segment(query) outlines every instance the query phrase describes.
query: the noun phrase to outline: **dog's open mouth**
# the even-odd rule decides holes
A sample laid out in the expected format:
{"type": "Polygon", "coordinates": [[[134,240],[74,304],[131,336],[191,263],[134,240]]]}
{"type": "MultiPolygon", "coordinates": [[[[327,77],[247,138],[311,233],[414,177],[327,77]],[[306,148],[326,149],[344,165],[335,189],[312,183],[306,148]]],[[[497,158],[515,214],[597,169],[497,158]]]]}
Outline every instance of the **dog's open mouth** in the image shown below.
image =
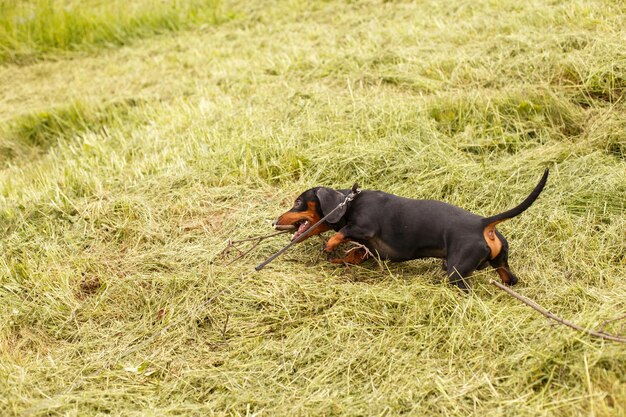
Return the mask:
{"type": "Polygon", "coordinates": [[[303,220],[290,225],[274,225],[275,229],[280,230],[296,230],[291,239],[293,241],[307,231],[311,223],[307,220],[303,220]]]}
{"type": "Polygon", "coordinates": [[[296,239],[309,229],[310,223],[307,219],[303,222],[299,222],[294,225],[295,227],[297,224],[297,229],[295,233],[293,235],[291,239],[292,241],[296,239]]]}

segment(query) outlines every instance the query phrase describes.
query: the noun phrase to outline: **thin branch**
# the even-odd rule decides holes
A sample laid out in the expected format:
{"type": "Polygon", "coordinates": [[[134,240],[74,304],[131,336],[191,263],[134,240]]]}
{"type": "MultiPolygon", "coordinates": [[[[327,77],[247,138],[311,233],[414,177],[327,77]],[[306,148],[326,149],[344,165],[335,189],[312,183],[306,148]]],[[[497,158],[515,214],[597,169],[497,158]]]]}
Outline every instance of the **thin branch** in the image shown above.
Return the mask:
{"type": "MultiPolygon", "coordinates": [[[[626,314],[616,318],[604,321],[600,326],[600,332],[604,333],[604,328],[610,323],[621,320],[626,319],[626,314]]],[[[623,329],[623,326],[622,327],[623,329]]]]}
{"type": "Polygon", "coordinates": [[[221,334],[222,332],[222,339],[226,339],[226,336],[227,328],[230,316],[230,313],[227,313],[226,318],[223,327],[221,334]]]}
{"type": "Polygon", "coordinates": [[[288,233],[290,230],[283,230],[278,232],[267,235],[252,237],[234,241],[229,240],[226,247],[222,251],[218,256],[223,259],[229,255],[231,251],[235,250],[239,252],[239,255],[224,265],[227,266],[244,257],[253,250],[264,240],[281,234],[288,233]],[[241,250],[239,247],[248,242],[255,242],[245,251],[241,250]]]}
{"type": "Polygon", "coordinates": [[[586,329],[578,325],[555,315],[528,298],[523,296],[504,285],[494,280],[490,280],[491,284],[501,289],[513,297],[531,307],[545,316],[562,324],[570,327],[574,329],[588,334],[592,336],[614,341],[624,343],[626,343],[626,337],[618,336],[592,330],[586,329]]]}

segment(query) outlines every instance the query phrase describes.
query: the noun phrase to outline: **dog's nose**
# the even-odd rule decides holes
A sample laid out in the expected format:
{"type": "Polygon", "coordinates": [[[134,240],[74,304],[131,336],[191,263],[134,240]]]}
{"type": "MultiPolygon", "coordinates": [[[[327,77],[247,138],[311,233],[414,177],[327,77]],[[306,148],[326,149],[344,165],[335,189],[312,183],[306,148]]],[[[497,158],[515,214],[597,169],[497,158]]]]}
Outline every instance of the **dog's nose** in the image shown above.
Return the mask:
{"type": "Polygon", "coordinates": [[[279,224],[280,217],[278,218],[272,222],[272,227],[275,229],[279,230],[283,230],[282,227],[284,227],[279,224]]]}

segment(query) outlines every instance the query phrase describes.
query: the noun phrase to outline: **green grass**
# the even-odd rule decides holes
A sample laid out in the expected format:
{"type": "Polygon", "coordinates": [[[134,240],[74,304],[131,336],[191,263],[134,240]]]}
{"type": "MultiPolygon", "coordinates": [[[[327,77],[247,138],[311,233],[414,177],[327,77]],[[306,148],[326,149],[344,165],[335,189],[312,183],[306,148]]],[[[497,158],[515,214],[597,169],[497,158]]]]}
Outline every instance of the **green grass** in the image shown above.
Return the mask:
{"type": "Polygon", "coordinates": [[[119,0],[107,1],[91,0],[85,1],[63,0],[28,0],[22,1],[0,0],[0,61],[24,61],[52,51],[84,49],[88,47],[121,46],[132,40],[178,30],[201,24],[213,24],[218,22],[218,0],[193,0],[179,1],[141,0],[125,1],[119,0]]]}
{"type": "MultiPolygon", "coordinates": [[[[89,29],[77,43],[43,44],[17,38],[0,71],[0,415],[496,415],[626,415],[626,351],[623,345],[597,340],[554,324],[487,283],[498,275],[488,269],[472,275],[472,293],[465,297],[448,285],[437,259],[343,268],[327,264],[318,238],[299,245],[256,274],[252,267],[288,242],[286,236],[264,241],[254,253],[228,267],[218,255],[228,240],[271,232],[270,222],[304,189],[317,185],[345,188],[353,183],[414,198],[437,198],[488,216],[516,205],[530,192],[546,166],[552,167],[548,185],[536,203],[522,215],[499,226],[511,245],[511,265],[521,279],[516,290],[561,316],[593,329],[626,312],[626,105],[624,101],[626,73],[626,8],[616,1],[347,2],[248,2],[233,0],[220,5],[221,14],[238,18],[207,26],[193,19],[171,30],[124,31],[103,50],[89,29]]],[[[147,20],[205,3],[149,3],[129,2],[147,20]]],[[[50,19],[40,22],[40,33],[56,33],[63,26],[50,19]]],[[[606,331],[626,334],[626,320],[608,324],[606,331]]],[[[90,21],[91,6],[69,9],[90,21]]],[[[101,17],[113,26],[121,23],[108,12],[101,17]]]]}

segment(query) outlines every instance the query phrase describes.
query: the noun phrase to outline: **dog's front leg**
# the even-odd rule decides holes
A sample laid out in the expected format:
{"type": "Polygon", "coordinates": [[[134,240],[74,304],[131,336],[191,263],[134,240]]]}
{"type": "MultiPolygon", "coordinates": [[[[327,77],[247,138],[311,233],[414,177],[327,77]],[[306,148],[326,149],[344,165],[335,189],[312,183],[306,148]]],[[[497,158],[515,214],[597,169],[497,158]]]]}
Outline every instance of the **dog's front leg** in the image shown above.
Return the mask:
{"type": "Polygon", "coordinates": [[[324,247],[324,251],[328,253],[330,253],[334,251],[338,246],[347,240],[344,234],[340,231],[341,232],[338,232],[329,239],[326,243],[324,247]]]}
{"type": "MultiPolygon", "coordinates": [[[[325,252],[330,253],[334,251],[338,246],[347,241],[362,242],[372,237],[372,234],[365,229],[354,225],[347,225],[329,239],[324,248],[325,252]]],[[[330,262],[341,264],[359,264],[370,258],[365,247],[360,248],[356,248],[351,251],[343,258],[338,258],[330,259],[330,262]]]]}
{"type": "Polygon", "coordinates": [[[328,253],[333,251],[342,243],[349,241],[354,241],[362,243],[367,241],[375,235],[367,229],[357,225],[352,224],[348,224],[331,237],[323,249],[328,253]]]}

